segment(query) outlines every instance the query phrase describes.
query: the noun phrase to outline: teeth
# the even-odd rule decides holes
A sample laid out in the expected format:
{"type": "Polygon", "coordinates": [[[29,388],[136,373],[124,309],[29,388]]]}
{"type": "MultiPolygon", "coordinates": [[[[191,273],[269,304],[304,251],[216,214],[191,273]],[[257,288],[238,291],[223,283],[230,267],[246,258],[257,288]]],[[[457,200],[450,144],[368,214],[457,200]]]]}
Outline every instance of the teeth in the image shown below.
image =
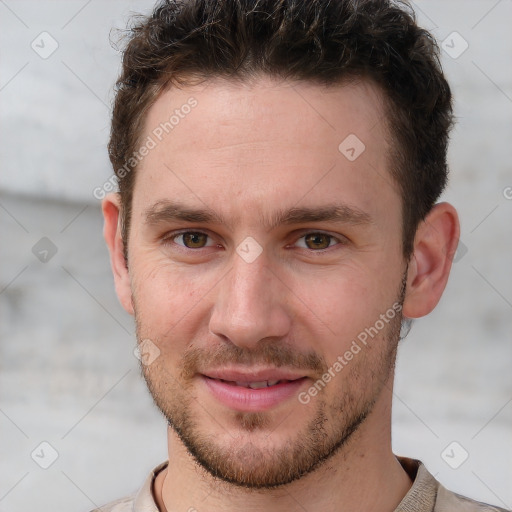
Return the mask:
{"type": "Polygon", "coordinates": [[[282,381],[278,380],[274,380],[272,381],[264,381],[250,382],[246,382],[236,381],[235,383],[236,385],[248,388],[254,389],[258,389],[267,387],[275,385],[280,382],[282,381]]]}
{"type": "Polygon", "coordinates": [[[268,382],[266,381],[260,381],[258,382],[253,382],[249,383],[248,387],[252,389],[258,389],[268,387],[268,382]]]}

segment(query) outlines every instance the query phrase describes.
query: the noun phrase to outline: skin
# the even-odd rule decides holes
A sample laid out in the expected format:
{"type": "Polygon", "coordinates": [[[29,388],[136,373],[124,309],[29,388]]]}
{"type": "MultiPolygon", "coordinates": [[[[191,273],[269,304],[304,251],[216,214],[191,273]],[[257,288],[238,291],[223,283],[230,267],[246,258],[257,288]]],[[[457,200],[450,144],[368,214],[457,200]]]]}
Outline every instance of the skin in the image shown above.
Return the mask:
{"type": "Polygon", "coordinates": [[[459,235],[457,213],[447,202],[436,205],[416,232],[413,255],[407,262],[402,255],[401,204],[399,192],[388,171],[389,142],[381,93],[373,84],[363,82],[327,88],[260,77],[243,85],[217,79],[202,85],[167,89],[148,111],[143,138],[193,95],[198,105],[143,159],[136,172],[127,266],[123,257],[119,197],[114,193],[103,200],[104,234],[109,248],[118,296],[125,309],[136,317],[138,340],[150,340],[160,351],[157,359],[141,368],[157,405],[169,420],[168,439],[169,466],[156,479],[153,492],[160,510],[247,510],[260,511],[320,510],[393,511],[413,484],[391,451],[391,413],[393,370],[400,320],[398,314],[306,405],[294,397],[260,413],[236,411],[217,401],[203,384],[200,371],[240,363],[251,369],[283,366],[307,376],[300,390],[305,391],[348,349],[355,338],[395,304],[403,302],[403,315],[412,319],[426,315],[437,305],[446,284],[459,235]],[[366,221],[310,221],[269,227],[263,222],[277,211],[295,207],[320,207],[339,202],[364,215],[366,221]],[[177,201],[195,208],[210,208],[223,217],[225,222],[147,221],[147,212],[166,201],[177,201]],[[337,148],[349,134],[356,134],[366,148],[356,160],[350,162],[337,148]],[[255,260],[247,263],[235,249],[250,235],[263,249],[255,260]],[[207,234],[193,240],[170,236],[183,229],[207,234]]]}

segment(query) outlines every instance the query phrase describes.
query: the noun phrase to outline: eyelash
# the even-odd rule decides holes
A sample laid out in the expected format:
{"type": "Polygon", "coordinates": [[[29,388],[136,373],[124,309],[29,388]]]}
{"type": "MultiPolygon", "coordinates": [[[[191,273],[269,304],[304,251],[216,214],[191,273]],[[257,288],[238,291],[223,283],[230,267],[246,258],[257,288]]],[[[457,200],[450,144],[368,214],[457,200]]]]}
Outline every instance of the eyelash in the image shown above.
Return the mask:
{"type": "MultiPolygon", "coordinates": [[[[180,244],[177,244],[173,241],[178,237],[185,234],[201,234],[211,238],[211,237],[207,232],[192,230],[182,230],[184,231],[174,232],[167,235],[162,240],[165,245],[175,244],[182,250],[187,251],[199,251],[206,248],[215,246],[215,244],[198,248],[190,248],[180,244]]],[[[312,253],[323,253],[338,245],[346,245],[347,241],[344,236],[335,236],[329,233],[321,231],[305,231],[297,240],[297,241],[304,238],[308,235],[324,235],[330,238],[331,241],[335,239],[338,243],[323,249],[310,249],[306,247],[299,247],[312,253]]]]}

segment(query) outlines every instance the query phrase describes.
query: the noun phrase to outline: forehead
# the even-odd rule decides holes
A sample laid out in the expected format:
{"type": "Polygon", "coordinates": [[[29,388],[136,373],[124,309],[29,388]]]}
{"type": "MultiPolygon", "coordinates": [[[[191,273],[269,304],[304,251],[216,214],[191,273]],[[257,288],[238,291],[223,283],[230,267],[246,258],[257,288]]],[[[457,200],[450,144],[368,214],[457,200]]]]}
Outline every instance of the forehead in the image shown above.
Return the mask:
{"type": "Polygon", "coordinates": [[[228,215],[243,216],[244,212],[267,205],[290,206],[298,201],[316,203],[327,194],[364,209],[370,207],[380,189],[381,199],[396,202],[397,194],[387,169],[389,152],[384,103],[379,88],[365,81],[328,87],[302,82],[291,82],[263,77],[248,83],[237,83],[219,79],[193,86],[178,88],[172,87],[163,92],[148,112],[141,140],[152,147],[138,165],[134,197],[146,205],[170,198],[187,198],[195,204],[215,202],[216,207],[228,215]]]}

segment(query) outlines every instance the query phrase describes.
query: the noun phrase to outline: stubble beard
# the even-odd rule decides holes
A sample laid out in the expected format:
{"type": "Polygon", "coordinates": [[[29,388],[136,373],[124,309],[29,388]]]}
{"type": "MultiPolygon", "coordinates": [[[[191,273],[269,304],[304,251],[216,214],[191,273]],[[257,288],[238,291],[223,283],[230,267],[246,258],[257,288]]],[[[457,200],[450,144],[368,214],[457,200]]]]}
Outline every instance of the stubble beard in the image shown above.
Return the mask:
{"type": "MultiPolygon", "coordinates": [[[[279,418],[267,412],[233,412],[230,416],[230,428],[235,420],[238,432],[229,436],[229,445],[219,443],[219,432],[207,432],[201,425],[205,420],[219,429],[225,418],[215,419],[207,410],[208,405],[199,403],[193,391],[192,379],[199,362],[234,362],[238,363],[261,362],[276,366],[287,365],[292,368],[314,368],[319,377],[328,369],[325,361],[314,354],[309,358],[285,351],[277,344],[264,345],[264,349],[255,356],[234,345],[225,345],[213,355],[193,350],[187,353],[179,367],[183,370],[173,375],[165,368],[162,356],[149,365],[141,364],[142,373],[155,403],[192,457],[208,474],[227,483],[250,489],[270,489],[288,484],[315,470],[340,451],[348,452],[350,441],[372,411],[383,389],[392,379],[402,316],[398,312],[378,337],[373,340],[332,380],[331,387],[339,380],[339,393],[332,393],[335,398],[328,403],[322,391],[310,401],[315,404],[315,415],[305,426],[278,446],[272,444],[273,432],[279,430],[279,424],[290,418],[279,418]],[[384,344],[379,352],[377,344],[384,344]]],[[[297,400],[296,415],[311,413],[297,400]]],[[[144,329],[137,320],[137,337],[140,343],[144,329]]],[[[403,281],[397,303],[403,304],[405,285],[403,281]]]]}

